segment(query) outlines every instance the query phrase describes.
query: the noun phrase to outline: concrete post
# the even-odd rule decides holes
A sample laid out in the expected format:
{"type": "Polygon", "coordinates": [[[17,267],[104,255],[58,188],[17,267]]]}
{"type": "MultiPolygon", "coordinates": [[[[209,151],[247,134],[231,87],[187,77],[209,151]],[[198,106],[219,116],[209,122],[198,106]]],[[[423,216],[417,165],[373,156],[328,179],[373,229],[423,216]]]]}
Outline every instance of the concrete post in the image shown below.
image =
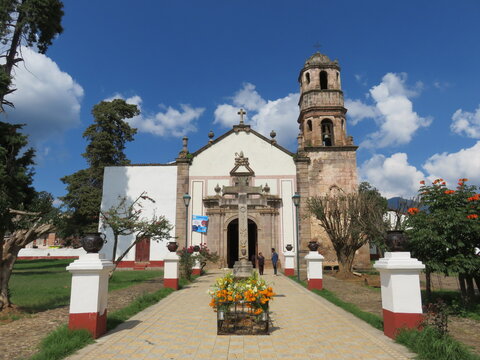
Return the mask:
{"type": "Polygon", "coordinates": [[[166,254],[164,261],[164,287],[173,289],[178,291],[179,285],[179,256],[174,252],[170,252],[166,254]]]}
{"type": "Polygon", "coordinates": [[[69,329],[85,329],[89,331],[95,339],[106,332],[107,305],[109,273],[114,267],[112,262],[104,259],[105,255],[96,253],[88,253],[81,256],[66,268],[72,275],[71,298],[70,300],[69,329]]]}
{"type": "Polygon", "coordinates": [[[307,265],[307,273],[308,289],[313,290],[311,289],[316,289],[321,290],[323,287],[323,265],[324,257],[316,251],[310,251],[305,257],[307,265]]]}
{"type": "Polygon", "coordinates": [[[384,335],[394,339],[399,329],[404,328],[417,328],[423,320],[419,273],[426,267],[419,260],[410,257],[410,252],[386,252],[385,257],[375,262],[374,267],[380,272],[381,280],[381,290],[384,325],[384,335]]]}
{"type": "Polygon", "coordinates": [[[284,270],[284,274],[287,276],[293,276],[295,271],[295,252],[291,251],[285,251],[284,253],[285,261],[284,270]]]}
{"type": "Polygon", "coordinates": [[[199,258],[199,252],[194,252],[193,255],[194,256],[196,257],[195,263],[192,269],[192,275],[200,275],[201,273],[201,266],[199,258]]]}

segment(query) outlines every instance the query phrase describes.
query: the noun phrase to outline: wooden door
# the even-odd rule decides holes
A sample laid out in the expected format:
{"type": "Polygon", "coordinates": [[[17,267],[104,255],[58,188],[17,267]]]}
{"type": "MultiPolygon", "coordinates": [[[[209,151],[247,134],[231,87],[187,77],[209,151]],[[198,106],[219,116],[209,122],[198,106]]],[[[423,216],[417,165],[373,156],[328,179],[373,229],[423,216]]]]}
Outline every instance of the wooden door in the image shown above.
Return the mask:
{"type": "Polygon", "coordinates": [[[135,249],[136,249],[135,254],[135,262],[148,262],[150,258],[150,238],[146,237],[137,242],[135,249]]]}

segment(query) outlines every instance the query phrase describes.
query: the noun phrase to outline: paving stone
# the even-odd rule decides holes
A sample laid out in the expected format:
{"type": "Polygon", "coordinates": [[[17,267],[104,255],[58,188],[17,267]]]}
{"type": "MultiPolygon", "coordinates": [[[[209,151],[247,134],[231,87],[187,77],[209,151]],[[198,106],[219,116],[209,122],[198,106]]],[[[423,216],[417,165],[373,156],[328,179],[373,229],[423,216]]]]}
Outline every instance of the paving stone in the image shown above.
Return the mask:
{"type": "Polygon", "coordinates": [[[326,359],[330,360],[359,359],[410,359],[414,357],[407,349],[384,336],[382,332],[375,329],[283,276],[265,276],[266,280],[271,283],[278,295],[271,304],[273,326],[270,335],[248,336],[224,335],[216,336],[216,315],[208,305],[210,299],[207,290],[222,273],[218,272],[201,277],[192,285],[175,292],[163,300],[133,317],[130,321],[139,322],[136,326],[111,332],[67,359],[74,360],[101,359],[124,359],[128,360],[145,359],[236,359],[326,359]]]}

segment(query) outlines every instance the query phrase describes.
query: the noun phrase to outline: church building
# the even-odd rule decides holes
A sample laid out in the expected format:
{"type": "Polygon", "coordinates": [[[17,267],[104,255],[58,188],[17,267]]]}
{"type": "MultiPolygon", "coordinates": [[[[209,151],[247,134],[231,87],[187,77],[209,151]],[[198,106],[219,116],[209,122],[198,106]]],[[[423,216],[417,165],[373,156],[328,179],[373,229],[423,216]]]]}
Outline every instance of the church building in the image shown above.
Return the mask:
{"type": "MultiPolygon", "coordinates": [[[[346,131],[346,112],[341,85],[340,67],[337,61],[317,52],[307,59],[299,74],[300,92],[298,124],[299,128],[297,152],[293,153],[278,144],[273,130],[268,139],[243,121],[245,113],[242,109],[238,112],[239,122],[228,131],[214,140],[214,133],[208,133],[209,143],[197,150],[189,149],[187,137],[183,138],[183,147],[175,161],[167,164],[142,164],[105,168],[102,204],[103,211],[117,204],[122,196],[133,202],[144,190],[155,202],[144,202],[142,212],[145,218],[163,214],[174,226],[172,233],[180,247],[203,244],[220,255],[220,267],[232,267],[238,258],[239,240],[239,193],[245,193],[248,222],[248,259],[261,251],[268,260],[272,248],[276,248],[282,264],[286,244],[291,244],[296,252],[296,238],[297,210],[292,198],[297,193],[300,197],[298,217],[300,252],[306,254],[308,241],[315,240],[321,244],[320,251],[326,258],[326,264],[335,264],[336,258],[331,243],[316,219],[308,214],[306,207],[308,197],[323,195],[336,186],[347,192],[355,191],[357,187],[356,147],[346,131]],[[204,221],[206,232],[191,223],[194,217],[204,221]],[[240,178],[247,179],[246,184],[239,184],[240,178]]],[[[133,247],[119,266],[139,268],[161,266],[166,252],[166,241],[158,242],[153,239],[145,239],[133,247]]],[[[355,262],[356,266],[365,267],[369,265],[368,246],[358,250],[355,262]]],[[[122,253],[134,241],[133,235],[120,237],[117,254],[122,253]]],[[[109,240],[102,250],[111,259],[113,236],[109,230],[101,228],[109,240]]]]}

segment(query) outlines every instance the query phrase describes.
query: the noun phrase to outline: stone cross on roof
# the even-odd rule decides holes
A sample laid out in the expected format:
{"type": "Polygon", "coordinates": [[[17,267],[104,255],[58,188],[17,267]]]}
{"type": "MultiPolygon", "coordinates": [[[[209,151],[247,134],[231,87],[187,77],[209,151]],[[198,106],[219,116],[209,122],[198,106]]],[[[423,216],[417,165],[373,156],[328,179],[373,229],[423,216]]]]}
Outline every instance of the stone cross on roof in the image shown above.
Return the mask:
{"type": "Polygon", "coordinates": [[[243,125],[244,123],[244,116],[246,113],[243,109],[242,107],[237,113],[239,116],[240,114],[240,125],[243,125]]]}

